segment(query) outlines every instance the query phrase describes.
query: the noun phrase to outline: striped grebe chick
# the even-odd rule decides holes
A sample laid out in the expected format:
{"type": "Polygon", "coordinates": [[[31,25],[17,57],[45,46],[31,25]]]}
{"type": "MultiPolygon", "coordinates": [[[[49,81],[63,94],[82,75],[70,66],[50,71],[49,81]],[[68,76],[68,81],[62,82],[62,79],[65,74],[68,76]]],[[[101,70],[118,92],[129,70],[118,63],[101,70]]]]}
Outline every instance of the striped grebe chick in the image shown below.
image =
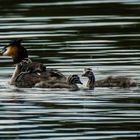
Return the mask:
{"type": "Polygon", "coordinates": [[[82,76],[88,77],[87,87],[90,89],[94,89],[94,87],[119,87],[124,88],[135,87],[137,86],[137,82],[133,79],[130,78],[126,76],[109,76],[106,78],[100,80],[96,80],[95,82],[95,76],[92,70],[93,69],[87,68],[86,67],[84,74],[82,76]]]}
{"type": "Polygon", "coordinates": [[[84,77],[88,77],[88,81],[86,86],[89,87],[87,88],[91,90],[94,89],[95,85],[95,76],[91,68],[85,68],[84,71],[85,72],[81,75],[84,77]]]}

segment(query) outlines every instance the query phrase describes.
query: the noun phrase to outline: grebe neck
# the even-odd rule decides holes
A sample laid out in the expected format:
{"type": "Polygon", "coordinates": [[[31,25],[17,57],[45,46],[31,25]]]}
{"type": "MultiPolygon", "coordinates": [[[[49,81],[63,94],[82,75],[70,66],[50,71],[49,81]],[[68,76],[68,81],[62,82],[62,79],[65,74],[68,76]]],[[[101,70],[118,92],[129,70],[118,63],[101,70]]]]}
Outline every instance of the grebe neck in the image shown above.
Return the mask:
{"type": "Polygon", "coordinates": [[[90,89],[94,89],[95,85],[95,77],[93,75],[92,77],[88,77],[89,79],[87,85],[87,87],[90,89]]]}

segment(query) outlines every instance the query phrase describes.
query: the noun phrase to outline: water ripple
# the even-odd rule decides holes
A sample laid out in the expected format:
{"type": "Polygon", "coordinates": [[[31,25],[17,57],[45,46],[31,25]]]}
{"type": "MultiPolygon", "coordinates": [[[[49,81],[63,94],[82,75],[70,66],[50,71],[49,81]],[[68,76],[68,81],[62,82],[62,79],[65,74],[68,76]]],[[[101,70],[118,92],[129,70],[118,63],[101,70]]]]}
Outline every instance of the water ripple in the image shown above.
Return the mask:
{"type": "Polygon", "coordinates": [[[97,88],[93,91],[86,88],[87,78],[82,77],[83,69],[87,67],[92,67],[97,80],[112,75],[125,75],[134,79],[140,84],[139,63],[139,56],[140,52],[139,45],[139,39],[140,35],[139,30],[139,24],[140,20],[139,11],[139,0],[90,0],[60,1],[41,2],[37,0],[34,2],[18,2],[13,0],[9,7],[5,1],[1,2],[0,25],[1,48],[6,45],[11,39],[18,38],[24,38],[23,44],[27,49],[32,60],[44,63],[49,68],[55,68],[60,70],[67,76],[71,74],[78,74],[84,85],[79,85],[80,90],[76,92],[72,92],[66,89],[47,89],[33,88],[29,89],[24,88],[20,89],[8,84],[8,82],[14,70],[12,59],[6,56],[0,56],[1,61],[0,76],[0,139],[33,139],[78,140],[101,140],[106,139],[115,140],[129,139],[137,140],[140,136],[140,103],[140,92],[139,87],[123,89],[119,88],[97,88]]]}

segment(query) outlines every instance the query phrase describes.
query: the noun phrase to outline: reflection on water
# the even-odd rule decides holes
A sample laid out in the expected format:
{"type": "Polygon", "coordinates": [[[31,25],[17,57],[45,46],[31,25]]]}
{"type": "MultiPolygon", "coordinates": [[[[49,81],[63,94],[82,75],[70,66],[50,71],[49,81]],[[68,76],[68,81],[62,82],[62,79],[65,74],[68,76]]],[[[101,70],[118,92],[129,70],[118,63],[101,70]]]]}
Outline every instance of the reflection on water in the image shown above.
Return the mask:
{"type": "MultiPolygon", "coordinates": [[[[75,0],[71,1],[49,0],[46,2],[41,2],[38,0],[32,2],[11,0],[7,1],[2,0],[0,7],[0,32],[1,46],[6,45],[11,39],[18,38],[24,38],[23,44],[28,50],[32,60],[44,63],[47,67],[61,70],[65,75],[74,74],[81,75],[84,68],[89,67],[93,68],[97,79],[105,77],[109,75],[126,75],[135,79],[139,82],[139,59],[140,50],[139,46],[140,42],[139,24],[140,20],[139,10],[140,2],[139,0],[91,0],[75,0]],[[11,4],[7,5],[8,1],[11,4]]],[[[19,89],[7,84],[14,69],[11,58],[4,56],[0,56],[1,63],[0,74],[0,130],[0,139],[16,139],[24,138],[33,139],[38,138],[62,140],[88,139],[95,140],[99,139],[134,140],[139,139],[140,135],[140,92],[139,87],[129,89],[111,88],[97,88],[93,91],[84,90],[88,79],[80,77],[84,84],[79,92],[71,92],[66,90],[56,89],[19,89]]]]}

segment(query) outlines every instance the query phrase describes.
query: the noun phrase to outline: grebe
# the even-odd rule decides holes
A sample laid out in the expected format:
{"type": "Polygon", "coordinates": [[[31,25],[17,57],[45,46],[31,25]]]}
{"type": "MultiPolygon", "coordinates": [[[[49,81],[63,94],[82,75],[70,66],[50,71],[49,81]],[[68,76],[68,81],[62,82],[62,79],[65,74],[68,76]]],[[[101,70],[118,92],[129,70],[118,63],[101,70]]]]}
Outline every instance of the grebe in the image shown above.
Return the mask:
{"type": "Polygon", "coordinates": [[[84,77],[88,77],[89,80],[88,81],[86,86],[91,90],[94,89],[95,85],[95,76],[92,70],[93,69],[87,68],[85,68],[84,71],[85,72],[81,75],[84,77]]]}
{"type": "Polygon", "coordinates": [[[92,69],[88,68],[86,68],[84,74],[82,76],[88,77],[88,81],[87,86],[89,89],[94,89],[94,87],[119,87],[124,88],[135,87],[137,86],[137,82],[134,80],[125,76],[109,76],[106,78],[99,80],[95,81],[95,77],[93,72],[92,69]]]}
{"type": "Polygon", "coordinates": [[[41,63],[36,62],[32,62],[31,59],[28,58],[28,53],[27,51],[21,44],[22,39],[18,39],[13,41],[2,49],[1,53],[3,54],[1,55],[11,56],[13,60],[13,61],[16,65],[15,71],[14,72],[11,78],[10,83],[11,84],[20,87],[32,87],[37,83],[43,80],[54,79],[61,80],[65,80],[66,78],[60,71],[53,69],[46,69],[46,67],[41,63]]]}
{"type": "Polygon", "coordinates": [[[76,91],[79,90],[79,86],[78,88],[77,84],[82,84],[82,81],[81,83],[80,79],[78,75],[70,75],[64,83],[64,81],[62,82],[58,81],[58,82],[53,80],[49,81],[41,81],[41,82],[36,84],[35,87],[42,88],[67,88],[72,91],[76,91]]]}

